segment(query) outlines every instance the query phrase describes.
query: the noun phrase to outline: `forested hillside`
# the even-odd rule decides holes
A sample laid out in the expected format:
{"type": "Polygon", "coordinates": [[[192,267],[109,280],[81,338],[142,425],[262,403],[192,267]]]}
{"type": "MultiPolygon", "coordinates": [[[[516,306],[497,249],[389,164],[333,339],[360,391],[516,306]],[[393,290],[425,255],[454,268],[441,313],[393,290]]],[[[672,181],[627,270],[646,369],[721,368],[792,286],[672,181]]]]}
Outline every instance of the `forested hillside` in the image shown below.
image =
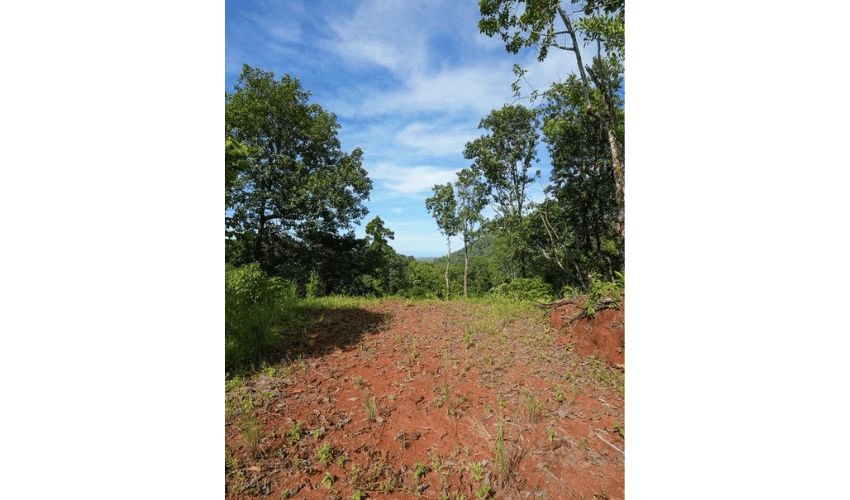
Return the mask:
{"type": "MultiPolygon", "coordinates": [[[[433,196],[422,200],[445,238],[459,237],[463,247],[446,249],[452,255],[427,262],[398,254],[393,247],[394,232],[378,214],[369,214],[365,204],[373,187],[361,148],[342,150],[336,114],[311,101],[311,94],[294,75],[280,75],[245,64],[233,92],[225,97],[226,185],[225,261],[235,269],[255,263],[265,276],[288,282],[299,297],[323,295],[429,297],[444,299],[485,295],[500,285],[521,279],[547,286],[554,298],[566,288],[588,290],[595,280],[612,280],[625,269],[624,161],[624,2],[584,2],[574,24],[558,2],[522,2],[485,0],[480,3],[480,33],[503,39],[510,54],[531,47],[543,61],[553,47],[575,55],[580,71],[543,90],[524,95],[518,83],[514,85],[517,101],[490,112],[479,121],[480,138],[467,142],[462,152],[469,165],[458,172],[456,181],[433,186],[433,196]],[[536,151],[544,144],[551,159],[551,176],[542,180],[536,151]],[[576,36],[597,42],[591,58],[582,60],[576,36]],[[528,189],[537,182],[545,186],[545,201],[536,204],[528,197],[528,189]],[[560,34],[573,41],[572,47],[562,45],[551,35],[555,26],[560,34]],[[365,238],[356,238],[353,227],[368,221],[365,238]],[[519,16],[512,10],[517,4],[536,6],[519,16]],[[495,215],[488,219],[482,215],[488,206],[495,215]]],[[[528,71],[515,65],[517,83],[528,71]]]]}

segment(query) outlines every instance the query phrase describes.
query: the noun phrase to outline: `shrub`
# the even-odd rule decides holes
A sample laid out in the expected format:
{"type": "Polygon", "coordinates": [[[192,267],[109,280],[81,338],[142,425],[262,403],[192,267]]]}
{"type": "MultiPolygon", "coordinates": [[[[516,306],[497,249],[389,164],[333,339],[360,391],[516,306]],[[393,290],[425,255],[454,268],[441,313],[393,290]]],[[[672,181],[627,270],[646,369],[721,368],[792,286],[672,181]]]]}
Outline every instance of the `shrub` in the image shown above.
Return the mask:
{"type": "Polygon", "coordinates": [[[517,278],[510,283],[501,285],[493,289],[493,295],[504,297],[519,302],[528,302],[532,301],[539,302],[547,302],[551,301],[552,290],[550,285],[546,283],[539,277],[533,278],[517,278]]]}
{"type": "Polygon", "coordinates": [[[624,274],[619,272],[615,272],[616,278],[612,281],[608,282],[600,280],[597,274],[592,277],[590,292],[582,307],[586,315],[592,317],[596,312],[594,306],[597,302],[606,299],[611,299],[615,301],[613,307],[619,307],[619,303],[623,298],[625,291],[625,285],[624,274]]]}
{"type": "Polygon", "coordinates": [[[306,285],[306,294],[307,298],[316,298],[324,296],[325,292],[324,288],[324,284],[319,275],[314,269],[310,274],[309,279],[306,285]]]}
{"type": "Polygon", "coordinates": [[[226,344],[225,355],[226,367],[231,368],[254,361],[266,354],[279,338],[279,327],[295,303],[295,291],[293,285],[278,278],[268,277],[261,269],[258,263],[252,263],[238,268],[226,263],[225,290],[225,338],[226,344]]]}

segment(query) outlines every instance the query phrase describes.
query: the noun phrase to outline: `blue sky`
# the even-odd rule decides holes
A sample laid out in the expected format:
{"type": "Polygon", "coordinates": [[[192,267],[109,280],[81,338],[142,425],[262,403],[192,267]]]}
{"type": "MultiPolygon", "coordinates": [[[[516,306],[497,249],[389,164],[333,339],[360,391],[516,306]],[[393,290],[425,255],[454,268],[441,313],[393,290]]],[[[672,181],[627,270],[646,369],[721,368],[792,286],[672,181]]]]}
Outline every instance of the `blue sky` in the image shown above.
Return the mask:
{"type": "MultiPolygon", "coordinates": [[[[477,0],[413,2],[404,0],[369,0],[342,2],[292,0],[284,2],[226,2],[226,51],[225,90],[231,92],[244,63],[273,72],[277,78],[288,72],[312,92],[311,100],[337,115],[341,128],[339,135],[344,150],[364,149],[364,167],[375,185],[367,204],[370,212],[354,232],[362,238],[366,223],[378,215],[395,234],[392,246],[401,254],[424,257],[445,255],[447,242],[425,207],[425,199],[432,195],[432,185],[456,181],[455,173],[471,163],[462,156],[465,144],[485,133],[476,126],[492,110],[515,101],[510,85],[515,79],[512,69],[514,62],[529,70],[526,78],[535,88],[544,89],[553,81],[561,81],[576,69],[572,53],[554,50],[544,63],[538,63],[533,50],[509,55],[500,39],[479,34],[477,0]]],[[[541,143],[538,167],[542,171],[541,182],[548,183],[549,160],[541,143]]],[[[530,197],[537,202],[543,199],[540,183],[530,190],[530,197]]],[[[452,251],[461,248],[460,238],[453,238],[452,251]]]]}

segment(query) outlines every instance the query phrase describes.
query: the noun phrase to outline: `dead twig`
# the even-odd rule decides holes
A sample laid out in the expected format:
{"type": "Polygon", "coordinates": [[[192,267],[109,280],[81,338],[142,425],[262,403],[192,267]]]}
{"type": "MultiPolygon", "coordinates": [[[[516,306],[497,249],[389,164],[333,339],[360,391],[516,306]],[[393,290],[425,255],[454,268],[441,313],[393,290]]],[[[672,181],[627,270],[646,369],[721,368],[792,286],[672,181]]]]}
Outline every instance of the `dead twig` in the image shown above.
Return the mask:
{"type": "Polygon", "coordinates": [[[601,440],[608,445],[621,453],[625,456],[625,451],[621,450],[606,440],[600,435],[599,436],[598,432],[594,431],[594,434],[601,440]]]}

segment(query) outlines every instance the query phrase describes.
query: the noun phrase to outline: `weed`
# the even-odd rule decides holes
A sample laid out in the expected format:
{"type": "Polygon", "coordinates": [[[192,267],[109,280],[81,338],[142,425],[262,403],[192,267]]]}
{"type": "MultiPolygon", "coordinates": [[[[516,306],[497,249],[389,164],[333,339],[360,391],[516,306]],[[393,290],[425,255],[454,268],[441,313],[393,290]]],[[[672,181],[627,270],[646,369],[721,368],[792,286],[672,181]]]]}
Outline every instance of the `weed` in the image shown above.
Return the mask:
{"type": "Polygon", "coordinates": [[[503,398],[499,397],[497,404],[500,408],[506,408],[506,404],[503,398]]]}
{"type": "Polygon", "coordinates": [[[471,332],[468,328],[465,335],[462,339],[466,344],[468,348],[470,348],[474,346],[474,341],[471,332]]]}
{"type": "Polygon", "coordinates": [[[376,400],[374,396],[370,396],[365,402],[365,407],[368,419],[373,422],[377,420],[377,407],[376,400]]]}
{"type": "Polygon", "coordinates": [[[301,437],[301,431],[302,433],[300,422],[296,422],[296,424],[292,427],[288,433],[289,439],[290,444],[293,444],[298,441],[301,437]]]}
{"type": "Polygon", "coordinates": [[[326,467],[332,461],[333,455],[333,450],[330,445],[327,441],[326,443],[317,450],[317,455],[320,462],[326,467]]]}
{"type": "Polygon", "coordinates": [[[362,378],[358,376],[355,376],[352,380],[358,390],[363,390],[364,386],[364,382],[362,378]]]}
{"type": "Polygon", "coordinates": [[[483,500],[489,498],[491,491],[490,487],[487,485],[482,483],[476,495],[476,496],[478,500],[483,500]]]}
{"type": "Polygon", "coordinates": [[[311,432],[311,435],[317,440],[320,438],[323,433],[324,429],[323,427],[320,427],[311,432]]]}
{"type": "Polygon", "coordinates": [[[290,497],[290,491],[287,489],[285,489],[281,491],[280,496],[281,499],[286,499],[290,497]]]}
{"type": "Polygon", "coordinates": [[[251,398],[248,397],[243,400],[243,407],[242,405],[243,415],[240,423],[240,427],[247,446],[252,452],[257,452],[259,442],[261,435],[261,430],[256,418],[251,398]]]}
{"type": "Polygon", "coordinates": [[[430,456],[431,468],[433,470],[439,473],[442,473],[442,466],[440,458],[438,454],[435,453],[430,456]]]}
{"type": "Polygon", "coordinates": [[[366,494],[362,491],[360,490],[356,490],[352,496],[352,500],[362,500],[366,498],[366,494]]]}
{"type": "Polygon", "coordinates": [[[615,422],[612,427],[612,431],[615,432],[619,433],[623,438],[625,438],[624,429],[624,424],[623,424],[619,422],[615,422]]]}
{"type": "Polygon", "coordinates": [[[538,397],[527,391],[526,392],[523,399],[530,419],[533,421],[537,421],[537,419],[543,415],[544,408],[538,397]]]}
{"type": "Polygon", "coordinates": [[[344,455],[340,455],[337,460],[337,464],[340,468],[344,468],[345,462],[347,461],[347,457],[344,455]]]}
{"type": "Polygon", "coordinates": [[[360,486],[362,479],[362,475],[363,469],[360,464],[355,463],[352,468],[348,473],[350,483],[355,487],[360,486]]]}
{"type": "Polygon", "coordinates": [[[226,472],[234,469],[238,466],[238,462],[237,460],[226,453],[226,457],[225,468],[226,472]]]}
{"type": "Polygon", "coordinates": [[[324,485],[329,489],[331,489],[334,482],[334,479],[331,473],[328,470],[325,475],[321,482],[324,485]]]}
{"type": "Polygon", "coordinates": [[[556,437],[555,432],[552,428],[548,428],[548,437],[550,442],[554,441],[555,435],[556,437]]]}
{"type": "Polygon", "coordinates": [[[233,389],[241,386],[244,382],[242,378],[237,376],[230,380],[226,380],[225,387],[225,392],[229,392],[233,389]]]}
{"type": "Polygon", "coordinates": [[[478,462],[474,462],[470,464],[470,469],[473,475],[474,481],[479,482],[483,479],[484,469],[482,464],[478,462]]]}
{"type": "Polygon", "coordinates": [[[379,483],[378,490],[384,493],[389,493],[397,489],[398,485],[398,478],[394,475],[390,475],[389,477],[385,478],[383,482],[379,483]]]}
{"type": "Polygon", "coordinates": [[[562,385],[558,385],[555,391],[555,397],[556,399],[559,403],[564,401],[564,393],[562,385]]]}
{"type": "Polygon", "coordinates": [[[505,422],[504,417],[500,417],[497,428],[497,435],[494,447],[496,462],[500,476],[503,478],[508,469],[508,464],[505,447],[504,428],[505,422]]]}
{"type": "Polygon", "coordinates": [[[424,476],[428,472],[428,468],[425,464],[418,462],[414,464],[414,470],[413,474],[416,479],[420,478],[424,476]]]}

